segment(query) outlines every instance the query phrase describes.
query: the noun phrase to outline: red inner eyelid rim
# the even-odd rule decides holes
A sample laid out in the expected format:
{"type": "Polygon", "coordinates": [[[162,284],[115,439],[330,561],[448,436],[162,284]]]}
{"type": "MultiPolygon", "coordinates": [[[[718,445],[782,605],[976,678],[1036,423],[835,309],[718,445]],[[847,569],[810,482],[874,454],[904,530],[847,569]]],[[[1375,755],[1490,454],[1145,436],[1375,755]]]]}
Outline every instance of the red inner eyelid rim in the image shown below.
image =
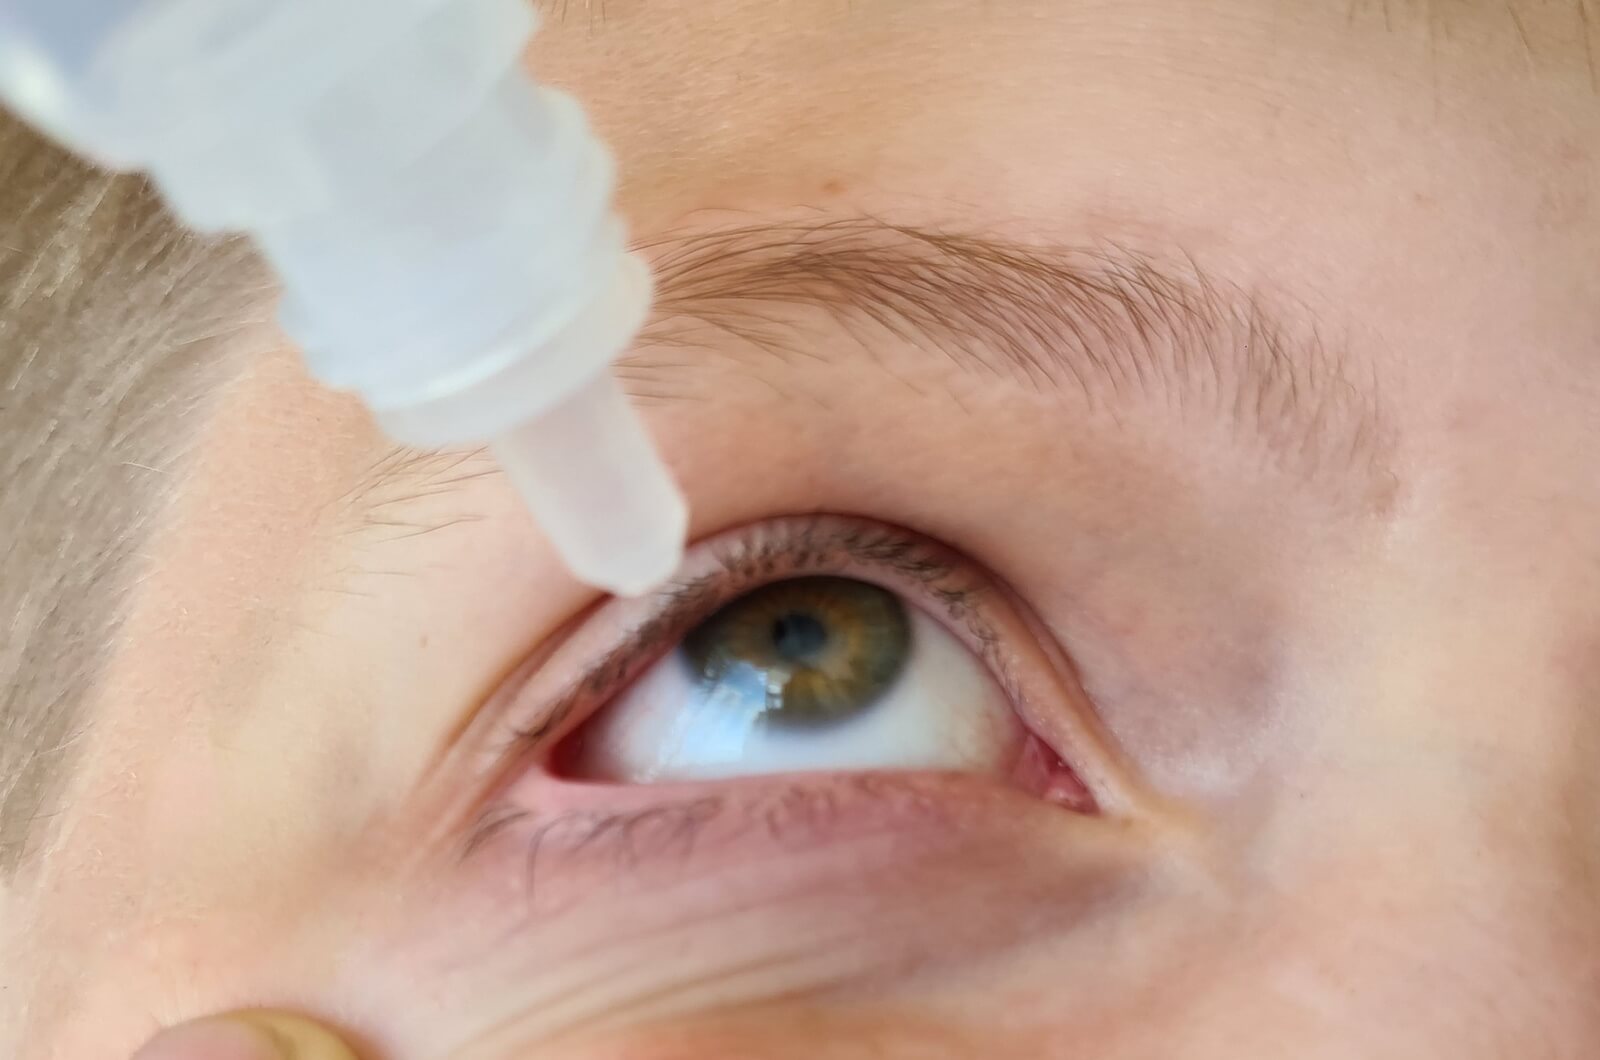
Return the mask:
{"type": "Polygon", "coordinates": [[[1039,643],[1040,625],[1014,590],[975,561],[913,530],[866,517],[829,514],[777,517],[730,526],[691,543],[677,585],[713,585],[710,591],[689,599],[660,594],[635,600],[604,599],[576,614],[510,674],[502,689],[514,701],[500,711],[513,734],[497,789],[531,765],[546,763],[556,748],[648,668],[673,650],[686,631],[741,594],[785,578],[824,574],[852,577],[894,591],[950,632],[984,664],[1006,695],[1024,727],[1056,753],[1102,807],[1105,787],[1118,788],[1104,742],[1089,724],[1090,707],[1078,686],[1065,651],[1046,652],[1039,643]],[[906,545],[948,572],[938,578],[924,578],[852,555],[841,545],[848,531],[877,534],[906,545]],[[576,676],[559,689],[539,688],[539,669],[572,653],[576,676]],[[729,569],[727,554],[770,542],[776,550],[749,573],[729,569]],[[930,597],[938,587],[957,588],[975,615],[967,622],[930,597]],[[584,632],[597,621],[610,628],[591,637],[584,632]],[[827,548],[830,533],[840,545],[827,548]]]}

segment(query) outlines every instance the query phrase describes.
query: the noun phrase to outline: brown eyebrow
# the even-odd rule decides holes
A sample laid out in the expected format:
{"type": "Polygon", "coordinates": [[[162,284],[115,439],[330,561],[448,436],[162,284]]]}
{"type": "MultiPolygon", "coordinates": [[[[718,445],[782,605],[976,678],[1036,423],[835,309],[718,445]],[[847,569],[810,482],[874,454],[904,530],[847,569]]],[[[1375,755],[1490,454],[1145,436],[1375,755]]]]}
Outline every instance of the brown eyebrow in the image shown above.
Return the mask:
{"type": "MultiPolygon", "coordinates": [[[[1127,429],[1136,409],[1166,425],[1221,425],[1242,443],[1355,512],[1383,511],[1393,502],[1397,482],[1389,466],[1393,431],[1375,379],[1353,383],[1341,348],[1327,344],[1304,306],[1272,313],[1263,297],[1212,279],[1188,256],[1175,252],[1167,262],[1109,241],[1088,248],[1019,243],[991,235],[936,231],[855,215],[677,230],[641,245],[656,270],[654,314],[634,353],[615,368],[636,398],[649,402],[701,391],[683,380],[684,367],[737,346],[757,353],[748,370],[759,373],[768,358],[820,366],[855,353],[798,322],[789,310],[820,310],[871,355],[887,338],[919,348],[964,370],[1036,391],[1062,392],[1115,429],[1127,429]]],[[[385,455],[351,492],[363,536],[406,537],[440,528],[415,521],[409,502],[495,471],[479,454],[425,453],[399,448],[385,455]]]]}
{"type": "Polygon", "coordinates": [[[1291,304],[1274,313],[1263,296],[1213,279],[1181,251],[1166,260],[1110,242],[1081,247],[1024,244],[993,235],[915,228],[864,215],[678,231],[643,245],[658,275],[656,313],[637,354],[618,367],[626,383],[646,399],[673,393],[671,375],[681,361],[661,351],[739,344],[786,361],[840,357],[792,319],[791,310],[820,310],[866,346],[889,338],[911,344],[962,369],[1036,391],[1056,391],[1114,423],[1139,406],[1162,418],[1217,422],[1302,479],[1381,507],[1392,494],[1391,426],[1376,379],[1353,381],[1342,348],[1328,344],[1308,310],[1291,304]]]}

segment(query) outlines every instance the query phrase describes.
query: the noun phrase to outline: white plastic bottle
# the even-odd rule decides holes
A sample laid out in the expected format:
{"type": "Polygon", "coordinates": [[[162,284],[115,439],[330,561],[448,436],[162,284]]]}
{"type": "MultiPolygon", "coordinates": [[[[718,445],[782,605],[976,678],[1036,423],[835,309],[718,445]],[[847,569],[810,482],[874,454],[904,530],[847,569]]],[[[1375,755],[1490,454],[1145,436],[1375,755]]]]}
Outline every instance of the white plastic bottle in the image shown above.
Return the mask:
{"type": "Polygon", "coordinates": [[[13,0],[0,10],[0,97],[48,132],[105,165],[147,170],[176,213],[195,228],[248,231],[278,273],[284,291],[280,320],[322,383],[356,392],[395,439],[423,447],[488,442],[565,562],[584,582],[636,595],[666,578],[680,559],[688,515],[682,497],[607,368],[644,321],[650,298],[649,271],[625,249],[624,231],[612,207],[612,164],[571,98],[535,84],[522,68],[523,50],[536,25],[528,0],[13,0]]]}

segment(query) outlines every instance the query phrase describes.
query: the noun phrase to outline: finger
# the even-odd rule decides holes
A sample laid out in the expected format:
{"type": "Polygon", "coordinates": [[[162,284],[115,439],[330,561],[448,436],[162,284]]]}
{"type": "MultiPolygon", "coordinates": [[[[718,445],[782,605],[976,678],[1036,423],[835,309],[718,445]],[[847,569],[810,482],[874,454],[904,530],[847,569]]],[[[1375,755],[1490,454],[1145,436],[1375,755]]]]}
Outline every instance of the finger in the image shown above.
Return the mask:
{"type": "Polygon", "coordinates": [[[136,1053],[133,1060],[355,1060],[353,1052],[332,1032],[305,1018],[277,1012],[251,1011],[219,1017],[210,1017],[164,1030],[136,1053]]]}

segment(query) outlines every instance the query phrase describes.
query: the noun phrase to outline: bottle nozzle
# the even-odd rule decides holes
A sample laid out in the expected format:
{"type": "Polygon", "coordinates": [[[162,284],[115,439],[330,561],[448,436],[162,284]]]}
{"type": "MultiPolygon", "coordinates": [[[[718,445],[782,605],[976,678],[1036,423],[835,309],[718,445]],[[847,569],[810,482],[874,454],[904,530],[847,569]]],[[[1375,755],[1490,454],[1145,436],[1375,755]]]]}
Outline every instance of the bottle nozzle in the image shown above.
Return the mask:
{"type": "Polygon", "coordinates": [[[565,564],[580,580],[620,595],[637,596],[666,581],[681,560],[687,529],[687,505],[634,410],[608,373],[603,372],[558,405],[491,442],[491,449],[565,564]]]}
{"type": "Polygon", "coordinates": [[[311,372],[329,386],[358,392],[388,433],[412,446],[458,445],[487,439],[563,559],[580,579],[622,594],[640,594],[669,576],[681,556],[687,520],[685,501],[605,367],[636,336],[651,303],[649,270],[626,250],[625,230],[613,207],[613,164],[573,99],[533,81],[521,61],[537,19],[527,0],[425,0],[73,0],[61,14],[62,0],[3,0],[0,4],[0,93],[84,151],[148,169],[178,215],[206,229],[241,229],[252,235],[283,283],[283,328],[305,349],[311,372]]]}

